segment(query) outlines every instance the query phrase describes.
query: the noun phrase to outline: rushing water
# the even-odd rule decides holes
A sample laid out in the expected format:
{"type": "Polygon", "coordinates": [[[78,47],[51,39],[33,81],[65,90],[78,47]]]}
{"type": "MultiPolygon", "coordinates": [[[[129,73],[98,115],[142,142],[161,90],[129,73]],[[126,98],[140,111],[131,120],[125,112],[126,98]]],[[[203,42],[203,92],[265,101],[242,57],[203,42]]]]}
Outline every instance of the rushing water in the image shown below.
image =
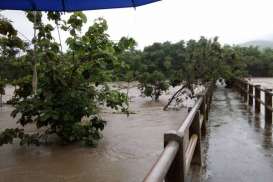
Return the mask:
{"type": "MultiPolygon", "coordinates": [[[[137,88],[133,87],[129,92],[131,100],[130,110],[135,113],[128,117],[123,114],[113,114],[112,111],[105,110],[103,116],[108,122],[103,134],[104,136],[97,148],[90,148],[77,145],[62,146],[53,144],[47,146],[31,147],[22,147],[17,144],[0,147],[0,182],[44,182],[59,182],[63,181],[68,182],[72,181],[91,182],[137,182],[142,180],[150,168],[161,152],[163,145],[163,133],[169,130],[178,128],[186,115],[186,110],[174,111],[163,111],[162,109],[167,100],[170,95],[165,95],[160,98],[160,102],[151,102],[151,98],[144,98],[139,96],[140,94],[137,88]]],[[[13,108],[5,105],[0,112],[0,130],[10,127],[16,126],[14,119],[10,118],[9,114],[13,108]]],[[[176,90],[171,89],[168,94],[170,94],[176,90]]]]}
{"type": "MultiPolygon", "coordinates": [[[[130,110],[136,113],[128,116],[116,113],[116,115],[109,110],[104,111],[103,116],[108,122],[104,132],[103,130],[104,137],[100,142],[97,148],[91,148],[80,146],[76,144],[64,146],[53,144],[45,146],[35,147],[22,147],[17,144],[7,145],[0,147],[0,182],[63,182],[140,182],[149,170],[159,155],[163,147],[163,135],[166,131],[178,128],[187,114],[185,109],[178,111],[162,111],[162,107],[166,103],[169,96],[176,90],[172,88],[168,94],[161,97],[161,101],[156,103],[150,101],[150,98],[144,98],[139,96],[140,94],[137,88],[133,86],[129,93],[131,100],[130,110]]],[[[218,88],[214,93],[210,116],[209,116],[207,136],[203,140],[202,144],[203,148],[203,168],[193,166],[188,179],[192,181],[225,182],[233,181],[252,182],[262,181],[263,182],[271,182],[273,178],[273,157],[272,126],[265,126],[263,118],[263,113],[260,115],[256,115],[251,112],[252,108],[248,108],[241,100],[238,94],[234,91],[222,88],[218,88]]],[[[0,130],[10,127],[16,126],[15,121],[9,115],[13,108],[5,105],[0,111],[0,130]]],[[[262,79],[256,80],[252,79],[253,82],[264,84],[268,88],[271,84],[270,79],[266,79],[264,83],[262,79]]]]}

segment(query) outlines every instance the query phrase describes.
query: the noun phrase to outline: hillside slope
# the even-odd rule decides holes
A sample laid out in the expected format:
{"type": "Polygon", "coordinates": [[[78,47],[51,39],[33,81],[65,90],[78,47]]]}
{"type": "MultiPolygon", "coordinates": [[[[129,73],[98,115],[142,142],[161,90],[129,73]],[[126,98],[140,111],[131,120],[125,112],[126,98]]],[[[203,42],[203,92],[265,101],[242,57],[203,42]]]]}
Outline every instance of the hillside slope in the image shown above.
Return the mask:
{"type": "Polygon", "coordinates": [[[268,48],[272,48],[273,50],[273,41],[265,40],[255,40],[253,41],[249,41],[242,44],[240,44],[240,46],[247,47],[252,46],[256,46],[260,48],[261,49],[268,48]]]}

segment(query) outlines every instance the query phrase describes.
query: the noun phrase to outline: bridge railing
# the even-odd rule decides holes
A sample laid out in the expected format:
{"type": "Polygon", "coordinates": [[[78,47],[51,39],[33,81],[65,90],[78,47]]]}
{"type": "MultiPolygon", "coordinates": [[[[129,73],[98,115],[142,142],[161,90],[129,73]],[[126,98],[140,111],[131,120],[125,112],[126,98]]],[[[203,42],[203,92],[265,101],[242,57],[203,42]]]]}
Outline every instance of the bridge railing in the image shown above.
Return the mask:
{"type": "Polygon", "coordinates": [[[171,131],[164,134],[164,148],[161,154],[149,172],[146,176],[143,181],[146,182],[181,182],[185,181],[186,174],[189,170],[191,164],[202,165],[201,142],[201,136],[206,134],[206,122],[208,119],[208,115],[212,98],[212,95],[214,87],[214,83],[209,83],[206,88],[204,93],[197,101],[192,109],[191,109],[186,118],[180,127],[177,131],[171,131]]]}
{"type": "Polygon", "coordinates": [[[272,114],[273,110],[272,103],[272,95],[273,97],[272,89],[270,89],[262,88],[261,85],[256,85],[252,84],[245,80],[239,79],[238,79],[234,81],[234,86],[239,92],[243,98],[245,102],[247,102],[249,106],[253,106],[254,103],[255,113],[260,113],[261,111],[261,105],[264,105],[264,112],[265,120],[266,124],[272,124],[272,114]],[[261,94],[262,91],[264,94],[264,99],[262,99],[261,94]]]}

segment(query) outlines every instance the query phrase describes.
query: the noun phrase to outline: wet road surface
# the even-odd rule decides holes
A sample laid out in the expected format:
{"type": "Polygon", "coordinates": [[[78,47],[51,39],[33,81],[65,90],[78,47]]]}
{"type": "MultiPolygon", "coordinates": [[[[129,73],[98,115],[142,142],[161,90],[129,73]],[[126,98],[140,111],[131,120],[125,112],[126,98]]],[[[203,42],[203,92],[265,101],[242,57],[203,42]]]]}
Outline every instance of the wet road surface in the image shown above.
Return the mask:
{"type": "Polygon", "coordinates": [[[204,156],[205,164],[202,181],[213,182],[273,182],[273,154],[272,131],[272,125],[265,125],[263,118],[264,118],[263,114],[259,115],[255,115],[252,108],[245,105],[239,96],[239,94],[230,90],[222,88],[219,88],[215,90],[209,118],[208,130],[208,134],[203,143],[205,146],[204,156]]]}

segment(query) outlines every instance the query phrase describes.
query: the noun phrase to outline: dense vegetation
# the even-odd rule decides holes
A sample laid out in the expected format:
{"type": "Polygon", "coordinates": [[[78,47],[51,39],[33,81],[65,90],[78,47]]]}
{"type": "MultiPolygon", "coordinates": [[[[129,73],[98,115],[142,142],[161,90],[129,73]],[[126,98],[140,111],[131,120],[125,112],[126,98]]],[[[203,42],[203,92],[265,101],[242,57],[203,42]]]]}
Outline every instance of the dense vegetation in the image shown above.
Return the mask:
{"type": "Polygon", "coordinates": [[[213,40],[209,40],[203,37],[199,41],[191,40],[187,42],[182,41],[175,43],[168,42],[160,43],[155,43],[151,46],[145,47],[143,51],[131,50],[130,55],[126,54],[126,63],[129,64],[131,69],[136,75],[145,71],[150,72],[156,70],[161,72],[169,80],[173,80],[177,77],[183,76],[184,78],[195,75],[201,78],[209,78],[214,74],[225,77],[238,76],[271,77],[273,76],[273,49],[268,48],[260,50],[258,47],[250,47],[230,46],[226,45],[222,46],[218,43],[217,39],[213,40]],[[214,69],[215,73],[210,72],[210,75],[205,74],[207,69],[214,69]],[[177,72],[180,68],[184,69],[182,75],[177,75],[177,72]],[[187,77],[187,73],[194,73],[194,69],[198,74],[189,74],[187,77]],[[193,62],[196,67],[191,67],[193,62]],[[217,64],[216,60],[223,65],[217,64]],[[190,69],[193,69],[192,71],[185,71],[190,69]]]}
{"type": "MultiPolygon", "coordinates": [[[[108,107],[126,112],[127,108],[127,96],[115,90],[111,90],[106,82],[114,80],[114,73],[122,69],[124,64],[118,58],[123,52],[135,45],[132,39],[123,38],[117,43],[112,42],[106,32],[108,27],[105,19],[97,19],[91,27],[83,34],[80,33],[83,24],[87,22],[86,16],[80,12],[74,12],[67,21],[61,19],[60,13],[48,13],[46,17],[65,31],[69,31],[70,35],[66,41],[69,48],[66,53],[61,52],[60,46],[52,36],[53,26],[42,22],[42,13],[36,13],[36,23],[35,28],[37,32],[37,36],[32,41],[34,46],[29,46],[17,37],[17,33],[12,26],[11,22],[5,19],[1,19],[0,29],[2,34],[0,43],[1,51],[1,84],[3,89],[4,83],[9,83],[16,86],[15,95],[11,102],[15,109],[10,115],[19,118],[17,122],[23,126],[33,124],[38,128],[37,133],[26,133],[22,128],[7,129],[0,134],[0,145],[13,142],[14,138],[19,138],[21,144],[38,144],[43,141],[46,141],[48,136],[52,134],[56,134],[65,142],[70,142],[81,141],[88,145],[95,145],[101,137],[100,131],[105,127],[105,121],[99,116],[99,111],[101,107],[108,107]],[[17,65],[24,65],[21,67],[17,65]]],[[[34,15],[31,11],[25,14],[31,22],[34,22],[34,15]]]]}
{"type": "Polygon", "coordinates": [[[181,86],[175,94],[181,92],[186,86],[194,96],[193,87],[197,84],[204,84],[209,81],[215,80],[221,77],[231,81],[234,77],[251,76],[273,76],[273,49],[260,50],[256,47],[223,46],[219,43],[217,38],[209,39],[202,37],[198,40],[180,41],[176,43],[167,42],[154,44],[146,47],[142,51],[135,49],[136,42],[131,38],[121,38],[118,43],[111,41],[107,32],[107,22],[101,18],[97,19],[83,34],[82,27],[88,20],[82,12],[75,12],[66,20],[58,13],[50,12],[46,14],[27,12],[26,15],[29,21],[33,23],[37,34],[30,43],[20,39],[11,22],[3,17],[0,18],[0,94],[4,94],[4,88],[7,83],[16,86],[15,95],[10,102],[15,108],[11,115],[18,118],[18,123],[23,126],[30,124],[37,126],[37,133],[26,133],[23,128],[6,129],[0,133],[0,145],[13,142],[15,138],[20,139],[20,144],[38,144],[42,141],[46,141],[48,136],[54,134],[61,138],[65,142],[72,142],[81,141],[88,145],[95,145],[102,136],[100,132],[104,127],[106,122],[100,117],[100,108],[106,107],[127,112],[128,106],[127,95],[112,89],[108,86],[107,82],[123,80],[127,82],[138,81],[141,93],[157,101],[162,93],[168,90],[169,86],[181,86]],[[51,35],[53,30],[69,32],[69,36],[66,41],[69,50],[63,52],[61,44],[51,35]],[[41,18],[46,15],[50,23],[44,23],[41,18]]]}
{"type": "MultiPolygon", "coordinates": [[[[203,83],[208,81],[217,79],[221,77],[227,80],[231,80],[236,77],[248,76],[257,77],[268,77],[273,76],[273,49],[265,49],[261,50],[257,47],[245,47],[221,45],[216,38],[210,40],[202,37],[198,40],[181,41],[176,43],[167,42],[161,43],[154,43],[153,45],[145,47],[143,51],[131,50],[123,57],[128,66],[129,64],[130,72],[134,73],[134,77],[140,82],[140,87],[144,94],[157,100],[161,93],[168,89],[169,86],[176,86],[182,84],[194,92],[192,86],[199,83],[203,83]]],[[[124,75],[120,77],[122,79],[124,75]]]]}

